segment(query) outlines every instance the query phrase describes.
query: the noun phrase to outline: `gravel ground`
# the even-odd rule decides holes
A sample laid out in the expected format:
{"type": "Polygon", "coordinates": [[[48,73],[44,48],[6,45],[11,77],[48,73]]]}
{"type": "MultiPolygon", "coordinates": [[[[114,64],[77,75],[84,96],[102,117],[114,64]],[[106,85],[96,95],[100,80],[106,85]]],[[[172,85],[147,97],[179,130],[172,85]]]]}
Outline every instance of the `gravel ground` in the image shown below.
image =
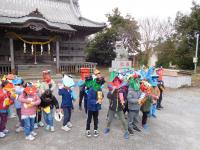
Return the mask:
{"type": "Polygon", "coordinates": [[[174,90],[171,89],[167,89],[164,94],[163,103],[164,109],[158,112],[157,119],[150,118],[148,121],[150,127],[147,131],[143,131],[140,133],[135,132],[135,135],[126,140],[123,137],[123,131],[121,123],[117,119],[113,121],[111,127],[111,131],[107,136],[103,133],[106,123],[106,116],[108,109],[108,104],[107,100],[105,100],[100,113],[99,120],[99,126],[100,136],[97,138],[92,137],[90,138],[85,137],[86,116],[83,111],[79,111],[78,108],[77,101],[75,104],[75,110],[73,111],[72,118],[73,127],[71,131],[67,132],[61,130],[61,122],[55,122],[55,133],[46,132],[44,128],[37,129],[38,137],[33,141],[29,141],[25,140],[23,132],[21,133],[15,133],[15,125],[17,122],[17,118],[9,119],[8,124],[8,128],[10,132],[7,137],[0,139],[0,150],[43,150],[47,149],[50,150],[64,150],[62,149],[72,150],[134,150],[200,150],[200,146],[199,141],[200,133],[199,129],[200,125],[200,89],[192,88],[183,88],[174,90]]]}

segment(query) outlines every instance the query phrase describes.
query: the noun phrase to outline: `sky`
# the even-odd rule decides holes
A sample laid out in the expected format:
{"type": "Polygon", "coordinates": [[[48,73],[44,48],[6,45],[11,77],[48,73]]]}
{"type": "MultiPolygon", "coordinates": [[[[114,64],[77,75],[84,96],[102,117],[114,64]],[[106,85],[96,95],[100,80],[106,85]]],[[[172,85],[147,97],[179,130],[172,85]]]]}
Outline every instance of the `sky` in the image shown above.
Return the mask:
{"type": "MultiPolygon", "coordinates": [[[[189,14],[190,13],[190,9],[192,6],[192,0],[79,0],[80,9],[82,16],[97,22],[106,22],[107,20],[105,16],[105,14],[111,13],[114,8],[118,7],[120,12],[124,16],[127,14],[129,14],[136,19],[136,20],[141,19],[148,17],[157,17],[161,19],[166,19],[169,17],[173,19],[175,18],[177,12],[180,11],[185,14],[189,14]]],[[[197,3],[200,3],[200,0],[196,0],[197,3]]]]}

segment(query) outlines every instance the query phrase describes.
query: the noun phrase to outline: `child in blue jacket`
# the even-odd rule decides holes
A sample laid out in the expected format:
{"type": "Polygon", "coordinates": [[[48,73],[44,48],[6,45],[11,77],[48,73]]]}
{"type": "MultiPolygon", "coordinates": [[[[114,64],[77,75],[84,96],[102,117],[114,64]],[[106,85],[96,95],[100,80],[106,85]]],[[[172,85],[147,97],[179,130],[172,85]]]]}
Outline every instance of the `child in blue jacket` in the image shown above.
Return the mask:
{"type": "Polygon", "coordinates": [[[62,108],[64,115],[64,117],[62,129],[66,131],[67,131],[71,130],[72,126],[72,123],[70,121],[71,117],[71,113],[73,106],[73,100],[75,100],[76,99],[73,93],[73,92],[70,87],[74,86],[74,82],[73,79],[65,75],[63,79],[62,79],[64,86],[64,87],[59,86],[58,94],[62,96],[61,108],[62,108]]]}
{"type": "Polygon", "coordinates": [[[102,101],[103,97],[103,93],[102,92],[101,87],[104,83],[105,82],[103,77],[99,77],[94,80],[86,81],[86,85],[89,89],[87,95],[87,103],[88,115],[86,127],[86,135],[87,137],[91,137],[90,128],[90,126],[92,118],[93,116],[94,124],[94,135],[96,138],[99,134],[98,129],[98,119],[99,111],[101,108],[102,101]],[[91,82],[90,83],[88,86],[87,82],[91,82]]]}

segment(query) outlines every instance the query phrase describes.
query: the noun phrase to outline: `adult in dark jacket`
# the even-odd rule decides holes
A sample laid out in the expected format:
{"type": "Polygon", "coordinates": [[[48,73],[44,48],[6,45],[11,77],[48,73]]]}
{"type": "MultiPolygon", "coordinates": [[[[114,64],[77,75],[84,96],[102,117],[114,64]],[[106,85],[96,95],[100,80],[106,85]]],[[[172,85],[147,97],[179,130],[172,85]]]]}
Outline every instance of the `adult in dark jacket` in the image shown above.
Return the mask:
{"type": "Polygon", "coordinates": [[[56,98],[52,93],[51,90],[47,89],[49,90],[47,90],[42,94],[40,98],[41,98],[40,108],[41,107],[43,111],[43,113],[44,119],[47,125],[46,128],[46,130],[49,130],[53,132],[54,131],[53,120],[53,109],[55,105],[56,111],[60,110],[59,109],[59,104],[56,98]]]}

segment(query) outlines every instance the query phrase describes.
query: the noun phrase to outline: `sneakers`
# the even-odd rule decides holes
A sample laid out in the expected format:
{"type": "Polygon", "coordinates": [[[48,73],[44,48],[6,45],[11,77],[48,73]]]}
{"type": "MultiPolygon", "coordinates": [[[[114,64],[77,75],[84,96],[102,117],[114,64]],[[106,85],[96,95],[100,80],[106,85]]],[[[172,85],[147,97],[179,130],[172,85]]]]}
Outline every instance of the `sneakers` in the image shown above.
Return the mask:
{"type": "Polygon", "coordinates": [[[24,128],[20,126],[20,127],[17,128],[16,131],[18,133],[23,131],[24,129],[24,128]]]}
{"type": "Polygon", "coordinates": [[[44,127],[44,123],[41,121],[38,123],[39,127],[44,127]]]}
{"type": "Polygon", "coordinates": [[[72,129],[70,128],[66,125],[66,126],[61,127],[61,129],[63,129],[65,131],[70,131],[72,129]]]}
{"type": "Polygon", "coordinates": [[[37,133],[33,131],[31,133],[32,136],[37,136],[37,133]]]}
{"type": "Polygon", "coordinates": [[[72,128],[72,126],[73,126],[71,122],[68,122],[67,125],[67,127],[72,128]]]}
{"type": "Polygon", "coordinates": [[[34,129],[38,129],[38,124],[36,122],[34,125],[34,129]]]}
{"type": "Polygon", "coordinates": [[[124,139],[129,139],[129,134],[127,130],[124,134],[124,139]]]}
{"type": "Polygon", "coordinates": [[[99,135],[99,134],[98,130],[94,130],[94,137],[98,137],[99,135]]]}
{"type": "Polygon", "coordinates": [[[8,134],[9,132],[9,130],[8,129],[4,129],[3,132],[4,134],[8,134]]]}
{"type": "Polygon", "coordinates": [[[50,129],[51,132],[54,132],[55,131],[54,126],[51,126],[50,129]]]}
{"type": "Polygon", "coordinates": [[[50,126],[48,124],[46,127],[47,132],[48,131],[50,130],[50,126]]]}
{"type": "Polygon", "coordinates": [[[135,130],[139,132],[141,132],[141,131],[136,125],[132,128],[135,130]]]}
{"type": "Polygon", "coordinates": [[[110,132],[110,129],[109,128],[105,128],[104,131],[105,135],[106,134],[110,132]]]}
{"type": "Polygon", "coordinates": [[[4,132],[0,132],[0,138],[4,138],[6,135],[4,132]]]}
{"type": "Polygon", "coordinates": [[[148,125],[147,124],[143,124],[142,126],[145,130],[148,129],[148,125]]]}
{"type": "Polygon", "coordinates": [[[152,114],[153,119],[154,118],[156,118],[158,117],[154,114],[152,114]]]}
{"type": "Polygon", "coordinates": [[[134,133],[132,129],[130,128],[128,128],[128,131],[131,136],[135,134],[134,133]]]}
{"type": "Polygon", "coordinates": [[[34,136],[30,134],[29,136],[25,136],[27,137],[24,139],[29,140],[31,141],[35,139],[35,137],[34,136]]]}
{"type": "Polygon", "coordinates": [[[86,130],[86,135],[87,137],[91,137],[91,135],[90,130],[86,130]]]}

